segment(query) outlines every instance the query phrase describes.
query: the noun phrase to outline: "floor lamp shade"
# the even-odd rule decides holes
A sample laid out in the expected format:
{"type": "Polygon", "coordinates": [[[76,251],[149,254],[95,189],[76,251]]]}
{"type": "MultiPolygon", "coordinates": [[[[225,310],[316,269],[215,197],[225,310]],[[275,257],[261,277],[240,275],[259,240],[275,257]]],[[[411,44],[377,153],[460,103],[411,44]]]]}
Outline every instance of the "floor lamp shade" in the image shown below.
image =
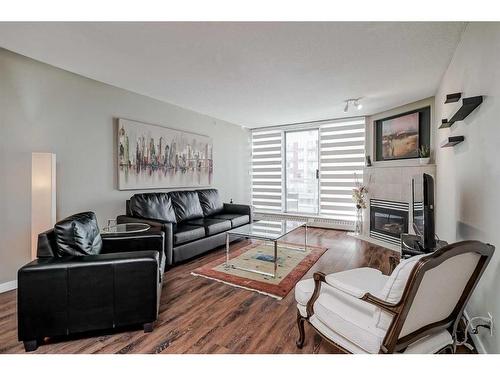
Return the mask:
{"type": "Polygon", "coordinates": [[[56,220],[56,155],[51,153],[32,153],[31,199],[31,253],[32,259],[36,258],[36,253],[38,234],[53,227],[56,220]]]}

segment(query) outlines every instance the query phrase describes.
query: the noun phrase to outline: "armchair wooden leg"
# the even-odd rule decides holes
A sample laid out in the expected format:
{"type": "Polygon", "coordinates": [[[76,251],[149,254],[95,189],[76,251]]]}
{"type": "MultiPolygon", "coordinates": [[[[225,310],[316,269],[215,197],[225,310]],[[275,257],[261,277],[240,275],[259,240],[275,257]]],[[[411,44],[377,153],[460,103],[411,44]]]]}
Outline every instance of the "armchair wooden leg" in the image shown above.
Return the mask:
{"type": "Polygon", "coordinates": [[[151,323],[146,323],[143,325],[144,333],[149,333],[153,331],[153,322],[149,322],[151,323]]]}
{"type": "Polygon", "coordinates": [[[303,347],[305,338],[305,332],[304,328],[305,318],[301,316],[300,312],[297,312],[297,322],[299,333],[299,338],[296,342],[296,346],[300,349],[303,347]]]}
{"type": "Polygon", "coordinates": [[[23,341],[24,347],[26,352],[31,352],[37,350],[38,346],[38,341],[36,340],[30,340],[28,341],[23,341]]]}

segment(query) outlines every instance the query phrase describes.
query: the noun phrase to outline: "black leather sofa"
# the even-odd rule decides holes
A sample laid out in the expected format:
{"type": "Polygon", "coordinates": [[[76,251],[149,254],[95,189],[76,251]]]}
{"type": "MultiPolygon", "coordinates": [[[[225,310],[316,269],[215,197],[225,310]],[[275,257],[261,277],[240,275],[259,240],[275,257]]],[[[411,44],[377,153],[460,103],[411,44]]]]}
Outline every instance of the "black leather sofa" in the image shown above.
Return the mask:
{"type": "Polygon", "coordinates": [[[36,350],[39,344],[44,338],[125,326],[142,324],[145,332],[152,332],[153,322],[157,320],[165,260],[163,252],[164,244],[164,234],[159,229],[133,235],[100,235],[95,215],[92,211],[71,216],[57,223],[53,229],[38,235],[37,259],[22,267],[18,272],[18,339],[24,342],[26,352],[36,350]]]}
{"type": "Polygon", "coordinates": [[[176,264],[204,253],[224,244],[226,239],[226,231],[249,223],[253,221],[252,206],[222,202],[216,189],[204,189],[202,190],[135,194],[126,203],[126,215],[117,216],[117,223],[138,222],[147,223],[154,227],[159,228],[165,233],[165,253],[167,266],[176,264]]]}

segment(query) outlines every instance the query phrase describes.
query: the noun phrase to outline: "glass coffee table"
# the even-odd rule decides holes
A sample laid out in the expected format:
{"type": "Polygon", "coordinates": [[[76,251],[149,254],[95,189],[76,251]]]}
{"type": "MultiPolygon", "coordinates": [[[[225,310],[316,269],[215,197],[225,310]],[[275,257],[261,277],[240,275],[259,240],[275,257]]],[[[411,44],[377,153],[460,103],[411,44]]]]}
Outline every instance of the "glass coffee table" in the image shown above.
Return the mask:
{"type": "Polygon", "coordinates": [[[275,220],[271,221],[265,220],[261,220],[227,231],[226,234],[226,258],[225,267],[242,270],[276,278],[278,262],[278,240],[296,229],[303,227],[304,229],[304,249],[290,248],[289,249],[293,251],[307,251],[307,223],[298,221],[288,220],[275,220]],[[241,267],[231,264],[229,257],[230,245],[230,236],[236,236],[272,242],[274,253],[274,272],[272,273],[265,272],[254,269],[241,267]]]}

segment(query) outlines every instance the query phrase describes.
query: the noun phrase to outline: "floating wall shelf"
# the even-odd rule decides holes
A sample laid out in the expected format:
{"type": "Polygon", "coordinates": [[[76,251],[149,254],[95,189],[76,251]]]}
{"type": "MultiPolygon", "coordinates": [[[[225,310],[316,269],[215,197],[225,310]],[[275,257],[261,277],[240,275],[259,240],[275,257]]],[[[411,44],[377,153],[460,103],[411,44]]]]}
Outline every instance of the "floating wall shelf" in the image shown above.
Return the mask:
{"type": "Polygon", "coordinates": [[[464,136],[450,136],[452,137],[448,137],[446,141],[441,145],[441,148],[450,147],[454,147],[455,145],[464,141],[464,136]]]}
{"type": "Polygon", "coordinates": [[[446,99],[445,104],[450,103],[457,102],[461,97],[461,93],[455,93],[453,94],[448,94],[446,97],[446,99]]]}
{"type": "Polygon", "coordinates": [[[462,106],[458,110],[449,120],[445,119],[442,120],[442,125],[438,128],[447,128],[453,125],[455,122],[464,120],[469,114],[481,104],[483,100],[483,96],[474,96],[476,97],[464,98],[462,101],[462,106]]]}

